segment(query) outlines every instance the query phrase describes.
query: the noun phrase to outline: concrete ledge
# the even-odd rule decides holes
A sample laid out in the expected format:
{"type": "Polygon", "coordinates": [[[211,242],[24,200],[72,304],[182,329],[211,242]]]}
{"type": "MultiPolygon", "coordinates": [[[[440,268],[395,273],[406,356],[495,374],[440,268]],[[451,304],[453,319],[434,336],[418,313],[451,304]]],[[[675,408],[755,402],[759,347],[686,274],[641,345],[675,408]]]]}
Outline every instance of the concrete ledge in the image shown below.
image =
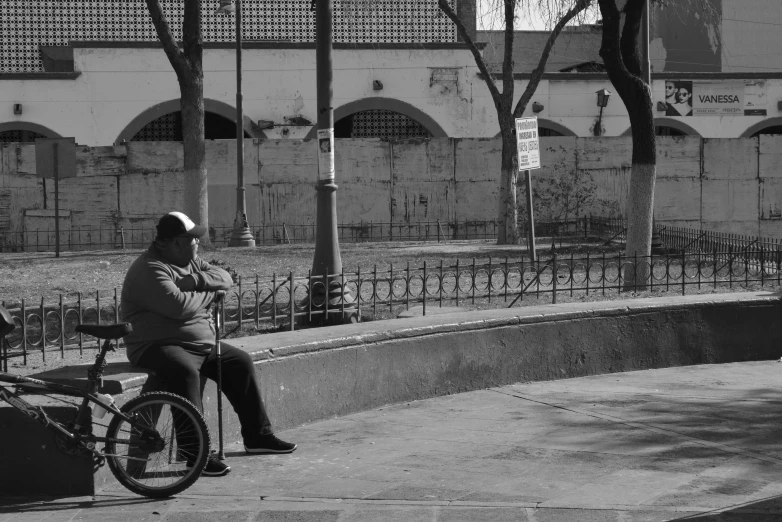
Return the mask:
{"type": "MultiPolygon", "coordinates": [[[[264,399],[276,431],[315,421],[395,403],[525,381],[548,380],[624,371],[708,363],[718,363],[779,358],[782,338],[780,294],[761,292],[578,303],[444,314],[273,334],[222,341],[252,354],[260,379],[264,399]]],[[[77,482],[91,491],[73,492],[72,468],[66,473],[53,468],[45,454],[25,451],[23,457],[45,459],[48,475],[68,477],[67,493],[48,483],[45,491],[34,475],[29,482],[17,475],[0,474],[0,491],[42,494],[91,494],[102,486],[104,475],[77,482]]],[[[130,365],[111,364],[103,388],[123,402],[136,395],[148,377],[130,365]]],[[[27,419],[15,418],[16,411],[0,407],[0,447],[17,448],[35,431],[37,437],[52,436],[27,419]]],[[[216,388],[210,381],[204,393],[205,414],[215,446],[217,442],[216,388]]],[[[238,419],[226,401],[225,439],[228,443],[240,440],[238,419]]],[[[0,469],[17,469],[19,455],[2,454],[0,469]]],[[[87,369],[74,367],[70,375],[50,376],[64,381],[83,378],[87,369]]]]}
{"type": "Polygon", "coordinates": [[[256,361],[265,401],[277,430],[393,403],[525,381],[548,380],[641,369],[779,358],[782,329],[779,319],[782,306],[779,295],[765,292],[722,294],[566,304],[448,314],[334,327],[327,330],[309,330],[225,341],[252,354],[256,361]]]}

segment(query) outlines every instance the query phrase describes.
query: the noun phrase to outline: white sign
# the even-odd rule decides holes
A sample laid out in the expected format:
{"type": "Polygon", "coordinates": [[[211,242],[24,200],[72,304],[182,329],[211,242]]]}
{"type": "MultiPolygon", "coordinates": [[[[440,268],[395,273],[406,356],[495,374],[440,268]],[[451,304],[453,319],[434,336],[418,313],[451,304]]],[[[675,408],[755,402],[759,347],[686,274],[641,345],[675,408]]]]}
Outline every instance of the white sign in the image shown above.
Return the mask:
{"type": "Polygon", "coordinates": [[[335,176],[334,145],[334,128],[317,130],[318,162],[318,180],[334,180],[335,176]]]}
{"type": "Polygon", "coordinates": [[[536,117],[530,117],[528,118],[519,118],[515,120],[516,128],[518,163],[518,167],[520,171],[540,168],[540,158],[538,130],[536,117]]]}

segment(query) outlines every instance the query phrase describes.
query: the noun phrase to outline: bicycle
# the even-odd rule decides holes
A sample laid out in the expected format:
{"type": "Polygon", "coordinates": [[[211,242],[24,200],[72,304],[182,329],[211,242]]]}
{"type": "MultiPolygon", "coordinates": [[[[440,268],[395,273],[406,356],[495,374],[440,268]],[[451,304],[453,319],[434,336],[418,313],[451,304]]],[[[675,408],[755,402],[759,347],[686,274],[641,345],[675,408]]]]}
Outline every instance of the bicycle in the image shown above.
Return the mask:
{"type": "MultiPolygon", "coordinates": [[[[67,454],[79,457],[92,457],[100,467],[107,462],[110,470],[119,483],[134,493],[153,498],[169,497],[185,490],[198,479],[207,462],[210,450],[209,432],[202,414],[191,402],[180,396],[165,392],[145,393],[130,400],[118,409],[110,396],[99,393],[107,352],[115,350],[112,342],[131,332],[131,324],[119,323],[110,325],[76,325],[76,331],[104,340],[94,364],[88,369],[86,390],[73,386],[0,372],[0,399],[54,432],[56,447],[67,454]],[[82,399],[72,421],[65,423],[59,422],[47,416],[44,407],[32,405],[21,397],[23,392],[45,395],[49,394],[60,395],[82,399]],[[93,433],[94,425],[106,428],[105,437],[93,433]],[[111,418],[107,425],[99,423],[107,414],[111,418]],[[100,443],[106,444],[100,451],[96,446],[100,443]]],[[[6,309],[0,306],[0,344],[15,328],[14,319],[6,309]]]]}

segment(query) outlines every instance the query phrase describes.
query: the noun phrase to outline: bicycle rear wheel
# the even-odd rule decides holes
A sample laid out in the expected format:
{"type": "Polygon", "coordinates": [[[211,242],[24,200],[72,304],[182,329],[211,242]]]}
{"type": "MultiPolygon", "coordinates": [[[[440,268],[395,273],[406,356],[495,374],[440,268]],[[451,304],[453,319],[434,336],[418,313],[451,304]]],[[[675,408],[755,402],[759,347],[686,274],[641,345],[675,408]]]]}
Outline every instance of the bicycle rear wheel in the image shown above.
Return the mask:
{"type": "Polygon", "coordinates": [[[110,422],[107,431],[106,458],[110,469],[118,481],[129,490],[144,496],[156,498],[172,496],[185,490],[197,480],[207,462],[210,444],[208,429],[202,415],[192,403],[180,396],[164,392],[154,392],[141,395],[127,402],[121,410],[133,420],[129,423],[116,414],[110,422]]]}

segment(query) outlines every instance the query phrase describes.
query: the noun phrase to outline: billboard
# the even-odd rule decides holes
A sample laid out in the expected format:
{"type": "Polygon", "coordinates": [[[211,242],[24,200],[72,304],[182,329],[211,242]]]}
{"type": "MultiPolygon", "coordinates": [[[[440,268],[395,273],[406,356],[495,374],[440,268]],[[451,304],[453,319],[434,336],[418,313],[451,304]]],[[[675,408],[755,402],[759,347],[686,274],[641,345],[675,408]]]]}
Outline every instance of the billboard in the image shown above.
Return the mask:
{"type": "Polygon", "coordinates": [[[666,116],[741,116],[760,115],[764,117],[767,113],[766,106],[767,102],[765,80],[716,80],[710,81],[666,80],[664,104],[666,116]]]}

